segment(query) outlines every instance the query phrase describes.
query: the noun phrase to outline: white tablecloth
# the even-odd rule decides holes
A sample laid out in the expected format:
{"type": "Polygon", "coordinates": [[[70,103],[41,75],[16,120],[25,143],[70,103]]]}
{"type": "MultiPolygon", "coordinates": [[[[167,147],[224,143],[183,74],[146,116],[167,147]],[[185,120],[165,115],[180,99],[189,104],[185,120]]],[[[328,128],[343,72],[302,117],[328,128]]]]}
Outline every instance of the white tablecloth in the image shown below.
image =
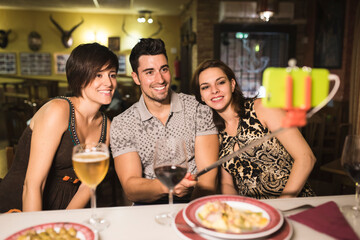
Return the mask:
{"type": "MultiPolygon", "coordinates": [[[[155,215],[168,210],[168,205],[151,205],[147,206],[115,207],[96,209],[98,213],[111,222],[110,227],[100,233],[99,240],[135,239],[148,240],[150,239],[161,240],[182,239],[172,227],[163,226],[156,223],[154,219],[155,215]]],[[[4,214],[0,215],[0,239],[4,239],[12,234],[25,228],[40,224],[52,222],[74,222],[83,223],[86,219],[90,217],[91,209],[81,209],[77,210],[63,210],[20,213],[4,214]]],[[[330,196],[322,197],[262,200],[280,210],[298,206],[307,203],[316,206],[329,201],[335,201],[339,206],[348,205],[355,205],[355,195],[343,195],[339,196],[330,196]]],[[[294,229],[293,239],[333,239],[328,236],[320,233],[295,221],[290,221],[294,229]]],[[[360,237],[360,221],[347,216],[348,221],[360,237]]],[[[283,214],[286,216],[302,211],[298,209],[283,214]]],[[[186,204],[176,204],[175,208],[180,210],[186,204]]]]}

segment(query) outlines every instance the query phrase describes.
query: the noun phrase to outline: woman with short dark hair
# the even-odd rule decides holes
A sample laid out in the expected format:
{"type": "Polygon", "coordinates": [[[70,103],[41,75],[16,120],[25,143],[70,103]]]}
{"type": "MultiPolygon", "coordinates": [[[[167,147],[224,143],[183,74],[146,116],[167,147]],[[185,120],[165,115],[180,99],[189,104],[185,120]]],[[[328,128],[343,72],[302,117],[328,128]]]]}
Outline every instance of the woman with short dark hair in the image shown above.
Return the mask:
{"type": "Polygon", "coordinates": [[[72,167],[72,149],[75,144],[90,142],[102,142],[109,145],[109,128],[110,120],[99,110],[102,105],[110,104],[117,83],[116,78],[118,67],[117,56],[106,47],[96,43],[81,44],[73,50],[66,64],[66,71],[69,87],[72,91],[72,97],[57,97],[49,101],[38,110],[31,120],[29,125],[24,131],[19,141],[13,164],[8,173],[0,184],[0,212],[6,212],[12,209],[27,211],[37,211],[41,210],[82,208],[88,203],[90,196],[90,189],[79,182],[72,167]]]}

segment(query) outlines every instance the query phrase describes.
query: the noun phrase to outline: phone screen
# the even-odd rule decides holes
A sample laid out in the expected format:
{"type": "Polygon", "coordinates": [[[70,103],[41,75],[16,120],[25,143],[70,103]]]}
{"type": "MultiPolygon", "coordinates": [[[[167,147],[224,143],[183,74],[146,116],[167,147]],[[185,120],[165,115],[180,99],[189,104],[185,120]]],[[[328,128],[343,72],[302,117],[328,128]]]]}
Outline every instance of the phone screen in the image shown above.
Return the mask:
{"type": "Polygon", "coordinates": [[[329,90],[329,78],[328,80],[329,72],[327,69],[312,69],[310,73],[302,70],[301,68],[294,69],[289,73],[286,70],[286,68],[278,68],[270,67],[265,70],[263,74],[263,85],[265,88],[265,96],[262,100],[264,107],[284,108],[286,101],[286,80],[289,74],[290,75],[293,80],[293,96],[292,101],[293,107],[298,108],[303,108],[305,105],[305,79],[309,74],[311,78],[311,107],[317,106],[320,103],[328,96],[329,90]]]}

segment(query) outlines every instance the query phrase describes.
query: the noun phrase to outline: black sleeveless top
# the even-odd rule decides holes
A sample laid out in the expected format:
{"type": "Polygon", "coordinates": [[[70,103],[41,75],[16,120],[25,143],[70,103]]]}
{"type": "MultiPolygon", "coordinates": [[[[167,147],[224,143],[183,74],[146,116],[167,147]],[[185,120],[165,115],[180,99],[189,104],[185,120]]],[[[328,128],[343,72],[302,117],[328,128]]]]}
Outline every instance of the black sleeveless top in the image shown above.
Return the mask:
{"type": "MultiPolygon", "coordinates": [[[[72,166],[72,158],[71,160],[73,146],[80,143],[76,133],[75,124],[75,116],[73,104],[67,97],[56,97],[68,101],[70,109],[68,129],[64,132],[56,152],[47,178],[43,196],[43,210],[61,209],[65,209],[77,191],[80,183],[76,176],[72,166]]],[[[7,174],[0,184],[0,212],[6,212],[11,209],[17,209],[22,210],[22,200],[23,186],[29,158],[32,132],[31,128],[28,126],[24,131],[19,141],[12,166],[7,174]]],[[[101,135],[99,142],[106,142],[107,120],[106,114],[102,113],[103,117],[101,135]]]]}

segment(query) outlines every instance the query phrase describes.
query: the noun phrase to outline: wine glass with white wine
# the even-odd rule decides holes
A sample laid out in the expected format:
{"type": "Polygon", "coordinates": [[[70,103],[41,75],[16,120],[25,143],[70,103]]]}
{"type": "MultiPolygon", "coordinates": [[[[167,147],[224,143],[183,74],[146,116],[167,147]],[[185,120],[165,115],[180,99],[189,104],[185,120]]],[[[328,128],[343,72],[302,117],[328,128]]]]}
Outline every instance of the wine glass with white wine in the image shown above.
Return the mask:
{"type": "Polygon", "coordinates": [[[187,161],[188,161],[187,157],[185,141],[183,139],[173,138],[166,138],[160,140],[156,142],[155,148],[154,159],[154,171],[156,176],[160,181],[164,185],[169,189],[169,203],[170,211],[159,214],[155,218],[157,222],[163,225],[171,225],[172,221],[174,217],[173,202],[173,190],[176,185],[184,178],[187,172],[187,161]]]}
{"type": "Polygon", "coordinates": [[[96,193],[95,195],[96,188],[105,177],[108,171],[109,167],[109,150],[107,145],[103,143],[88,143],[86,144],[79,144],[75,146],[74,145],[72,157],[73,167],[77,176],[83,184],[85,184],[90,187],[91,191],[91,203],[92,213],[91,217],[88,222],[95,230],[100,231],[108,227],[110,222],[97,216],[95,212],[96,206],[96,193]]]}
{"type": "Polygon", "coordinates": [[[360,218],[360,135],[348,135],[345,140],[341,159],[341,163],[343,167],[348,174],[353,180],[356,186],[356,194],[355,192],[356,206],[344,206],[341,208],[342,212],[346,215],[350,213],[353,216],[360,218]]]}

